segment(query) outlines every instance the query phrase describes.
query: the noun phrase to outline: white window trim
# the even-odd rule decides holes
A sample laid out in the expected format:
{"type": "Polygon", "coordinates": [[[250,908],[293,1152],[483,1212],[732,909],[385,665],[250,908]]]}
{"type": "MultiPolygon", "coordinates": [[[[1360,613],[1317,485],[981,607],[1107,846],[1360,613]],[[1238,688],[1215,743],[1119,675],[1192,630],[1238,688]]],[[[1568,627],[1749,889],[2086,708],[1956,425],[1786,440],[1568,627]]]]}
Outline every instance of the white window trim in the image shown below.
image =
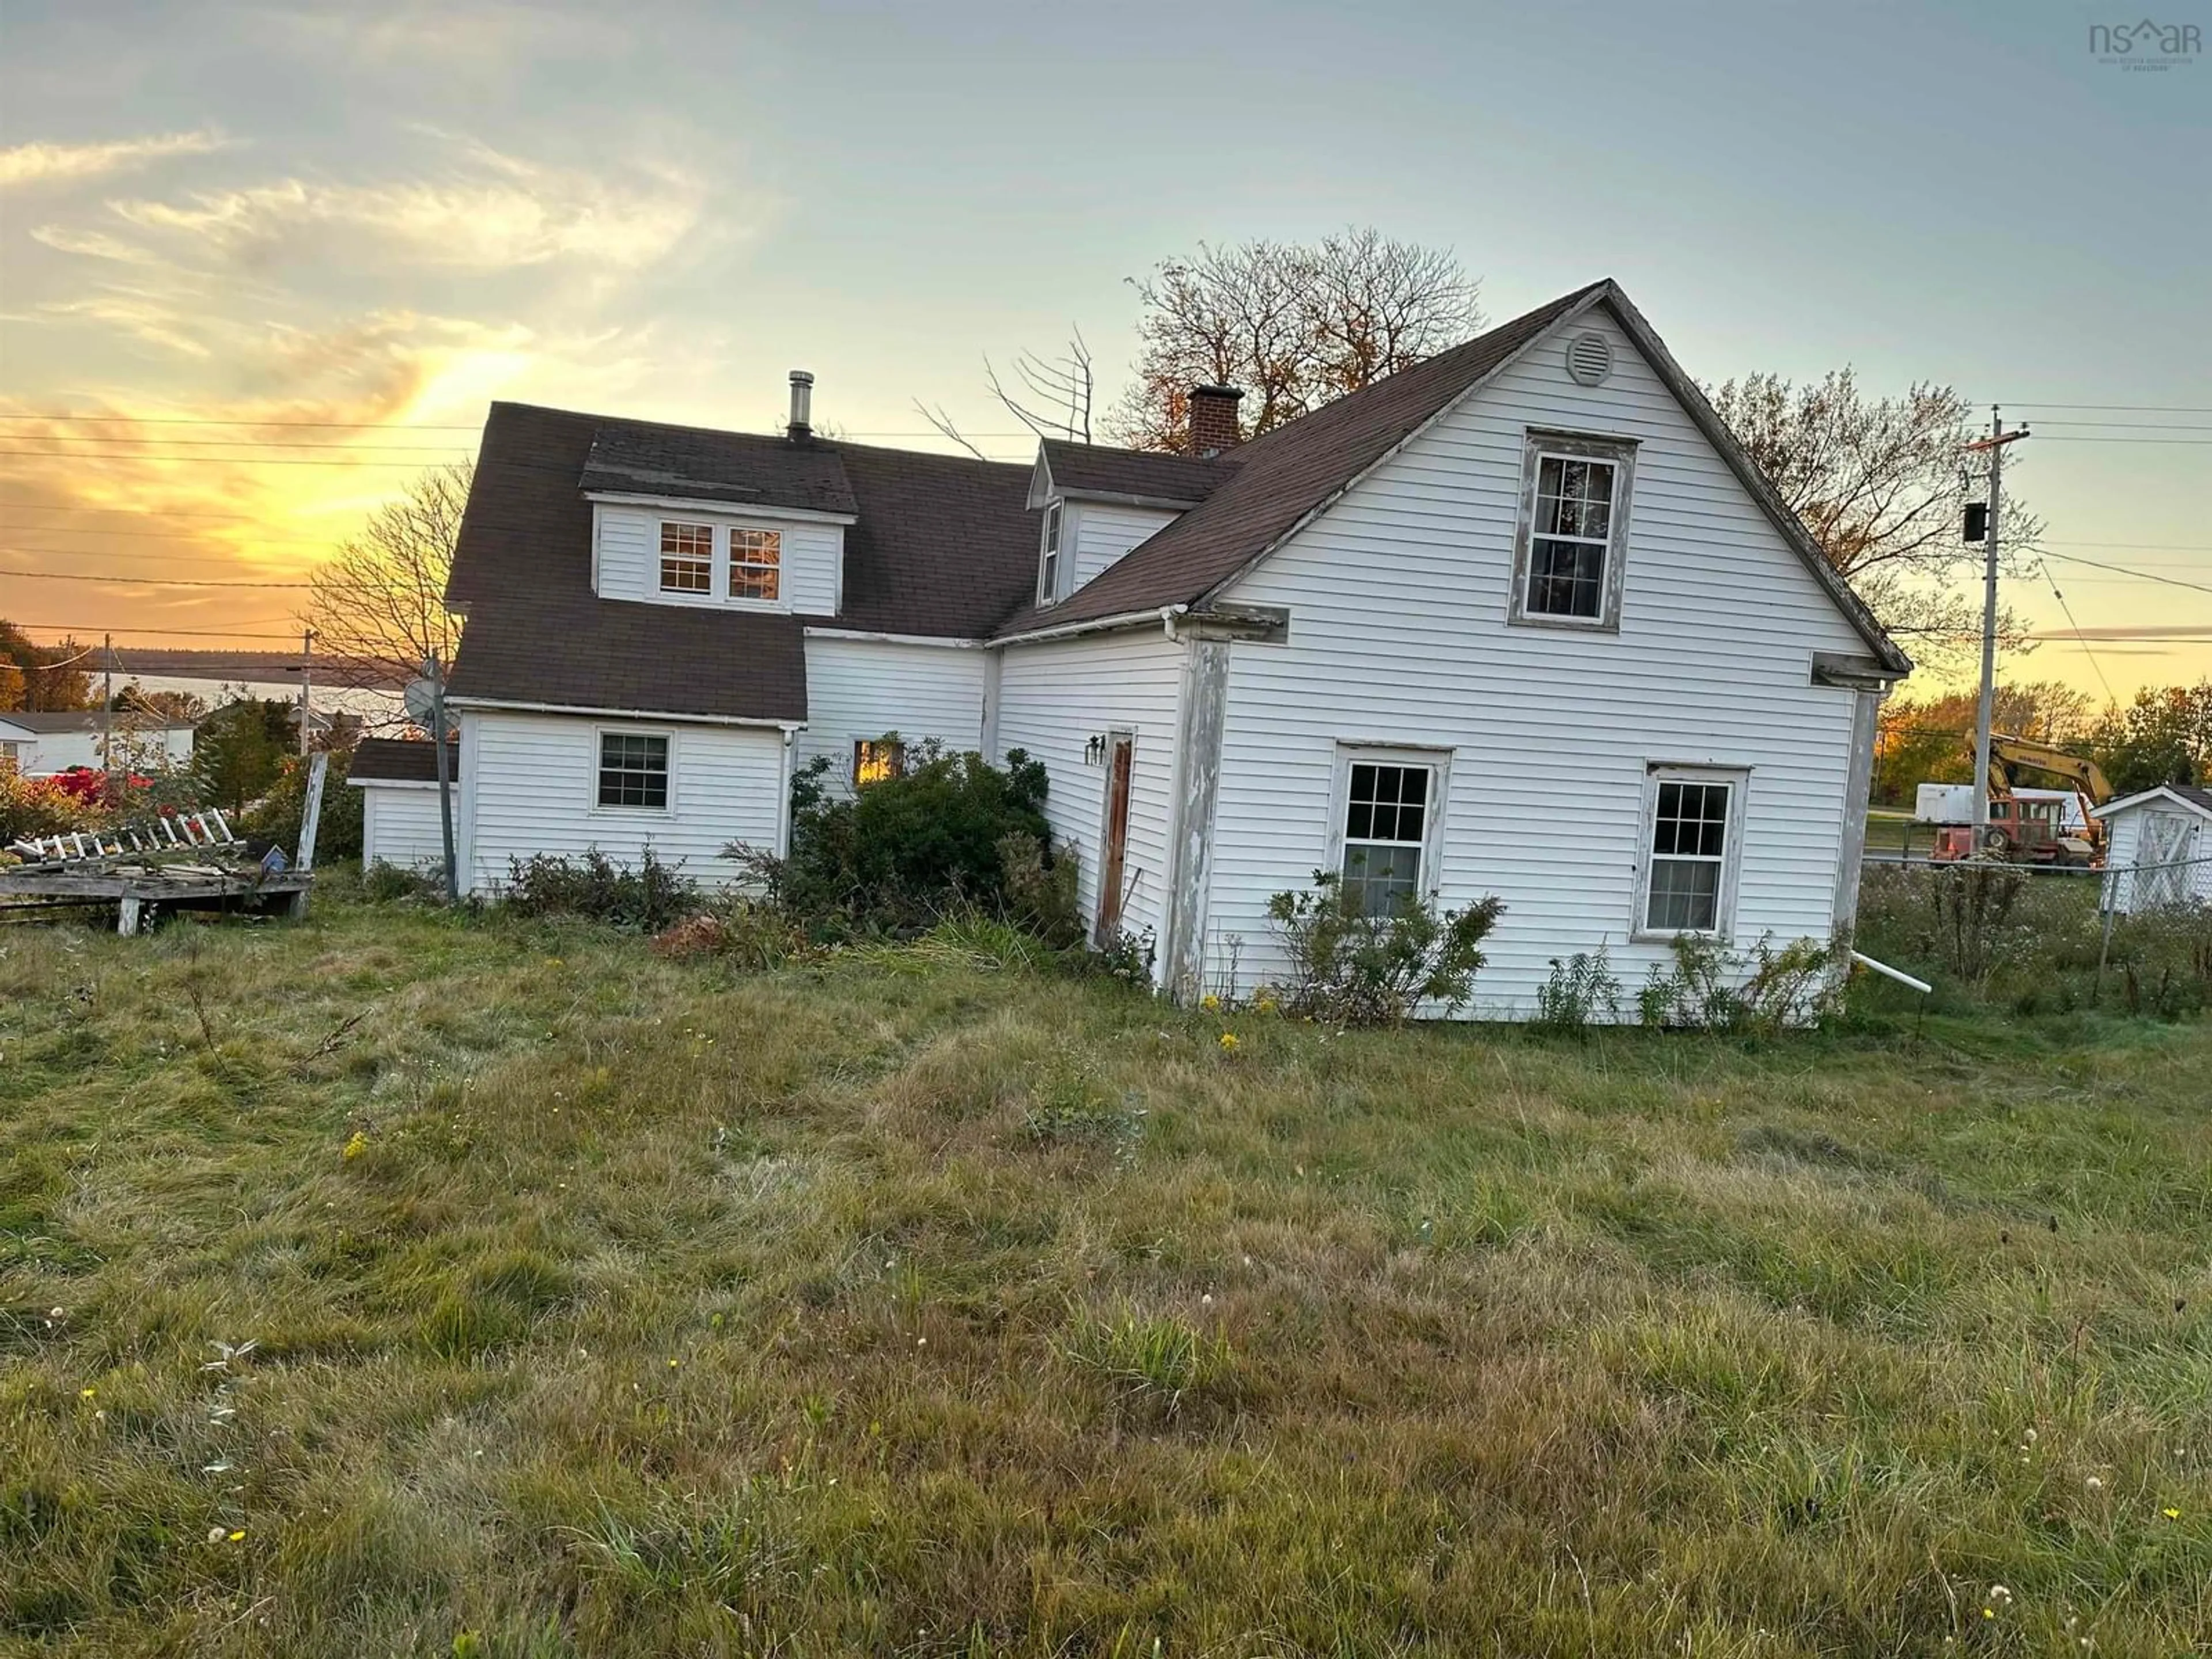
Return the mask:
{"type": "Polygon", "coordinates": [[[592,728],[587,789],[587,816],[619,821],[673,819],[677,815],[678,795],[678,734],[673,728],[651,728],[629,725],[595,724],[592,728]],[[660,808],[602,805],[599,799],[599,783],[605,736],[663,738],[667,743],[666,805],[660,808]]]}
{"type": "Polygon", "coordinates": [[[1323,867],[1341,878],[1346,842],[1346,832],[1352,769],[1356,763],[1426,768],[1431,772],[1431,786],[1424,829],[1417,890],[1425,902],[1434,902],[1442,890],[1443,828],[1449,795],[1451,748],[1340,742],[1337,744],[1330,799],[1327,862],[1323,867]]]}
{"type": "Polygon", "coordinates": [[[1708,938],[1724,944],[1733,938],[1751,770],[1748,767],[1647,763],[1638,830],[1637,879],[1630,936],[1634,941],[1666,942],[1684,936],[1708,938]],[[1729,815],[1725,830],[1715,927],[1710,929],[1667,929],[1648,926],[1650,882],[1656,857],[1653,848],[1660,785],[1668,782],[1724,784],[1730,787],[1729,815]]]}
{"type": "MultiPolygon", "coordinates": [[[[792,613],[790,544],[793,526],[789,523],[766,520],[732,520],[707,514],[663,513],[650,519],[649,574],[653,579],[647,594],[650,603],[775,614],[792,613]],[[779,537],[778,596],[772,600],[731,594],[732,536],[735,532],[770,532],[779,537]],[[704,592],[667,588],[659,582],[660,538],[665,526],[680,525],[705,528],[709,531],[708,586],[704,592]]],[[[595,561],[599,538],[594,536],[595,561]]]]}
{"type": "Polygon", "coordinates": [[[1071,516],[1064,498],[1054,498],[1046,504],[1041,526],[1037,593],[1037,605],[1048,606],[1060,602],[1072,550],[1070,544],[1071,516]]]}
{"type": "MultiPolygon", "coordinates": [[[[664,516],[654,521],[652,553],[657,593],[663,597],[695,604],[712,601],[716,591],[716,580],[720,567],[716,551],[722,539],[712,520],[664,516]],[[664,564],[672,556],[664,550],[668,531],[672,528],[706,531],[708,544],[705,560],[707,586],[702,588],[681,588],[667,586],[664,564]]],[[[689,558],[686,562],[698,563],[696,558],[689,558]]]]}
{"type": "Polygon", "coordinates": [[[1508,618],[1512,625],[1601,633],[1619,632],[1630,521],[1634,499],[1634,476],[1638,442],[1632,439],[1531,428],[1524,434],[1523,465],[1508,618]],[[1598,460],[1614,468],[1615,487],[1610,512],[1598,616],[1583,617],[1530,611],[1528,603],[1541,465],[1547,459],[1565,461],[1598,460]]]}
{"type": "Polygon", "coordinates": [[[716,591],[725,605],[743,609],[783,611],[790,609],[787,598],[788,570],[785,559],[786,532],[779,526],[731,523],[719,528],[714,540],[720,556],[717,571],[720,579],[716,591]],[[734,539],[738,533],[774,535],[776,539],[776,562],[773,567],[738,557],[734,539]],[[776,596],[769,600],[731,592],[738,570],[775,570],[776,596]]]}

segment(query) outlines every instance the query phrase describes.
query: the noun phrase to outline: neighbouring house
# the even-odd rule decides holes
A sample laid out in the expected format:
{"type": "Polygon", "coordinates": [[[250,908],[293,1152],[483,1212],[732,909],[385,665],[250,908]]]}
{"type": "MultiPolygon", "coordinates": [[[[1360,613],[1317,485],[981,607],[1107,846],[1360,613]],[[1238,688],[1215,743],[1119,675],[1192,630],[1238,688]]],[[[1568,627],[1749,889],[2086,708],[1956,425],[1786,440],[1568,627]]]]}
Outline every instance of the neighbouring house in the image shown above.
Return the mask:
{"type": "MultiPolygon", "coordinates": [[[[363,867],[382,863],[416,871],[443,870],[444,834],[438,789],[436,756],[430,742],[367,738],[355,746],[346,782],[363,791],[363,867]]],[[[459,744],[448,743],[449,780],[459,777],[459,744]]]]}
{"type": "Polygon", "coordinates": [[[143,771],[183,764],[191,757],[195,723],[137,713],[76,710],[56,712],[0,712],[0,761],[12,761],[24,775],[46,775],[79,768],[106,770],[112,747],[114,769],[143,771]]]}
{"type": "Polygon", "coordinates": [[[2107,830],[2105,904],[2124,915],[2212,903],[2212,788],[2171,783],[2111,801],[2098,810],[2107,830]]]}
{"type": "Polygon", "coordinates": [[[508,404],[492,406],[447,595],[468,621],[450,687],[462,744],[457,830],[465,885],[495,891],[516,858],[588,849],[632,860],[647,846],[708,882],[737,878],[731,844],[784,848],[793,769],[826,755],[848,788],[899,763],[896,744],[931,738],[1000,761],[1020,749],[1047,767],[1054,830],[1079,850],[1082,898],[1096,932],[1150,934],[1161,987],[1247,994],[1285,969],[1267,898],[1330,869],[1375,910],[1418,894],[1449,908],[1494,893],[1505,902],[1473,1014],[1525,1016],[1553,960],[1603,947],[1632,987],[1680,934],[1827,940],[1852,920],[1878,702],[1911,664],[1840,580],[1621,289],[1600,281],[1268,434],[1239,444],[1233,388],[1194,387],[1188,453],[1164,455],[1048,440],[1026,467],[853,445],[813,433],[811,375],[793,374],[791,422],[781,437],[698,429],[508,404]]]}
{"type": "Polygon", "coordinates": [[[319,732],[329,729],[326,717],[336,713],[374,730],[404,724],[403,692],[419,669],[398,663],[364,663],[305,657],[300,653],[196,649],[156,650],[130,648],[115,652],[117,684],[128,683],[146,692],[176,691],[196,697],[210,708],[246,698],[297,704],[305,683],[319,732]]]}

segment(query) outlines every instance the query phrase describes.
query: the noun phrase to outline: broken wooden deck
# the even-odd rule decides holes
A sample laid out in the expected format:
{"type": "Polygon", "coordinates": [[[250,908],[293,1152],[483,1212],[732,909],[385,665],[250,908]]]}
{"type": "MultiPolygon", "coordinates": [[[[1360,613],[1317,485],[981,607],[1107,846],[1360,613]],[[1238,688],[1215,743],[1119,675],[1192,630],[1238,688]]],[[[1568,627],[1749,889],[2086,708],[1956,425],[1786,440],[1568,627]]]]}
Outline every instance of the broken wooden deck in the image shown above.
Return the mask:
{"type": "Polygon", "coordinates": [[[106,902],[118,907],[118,933],[132,936],[139,931],[149,907],[221,908],[283,897],[292,914],[302,913],[313,879],[312,872],[289,871],[270,874],[253,867],[238,868],[215,863],[122,863],[112,860],[100,863],[0,870],[0,908],[41,908],[106,902]]]}

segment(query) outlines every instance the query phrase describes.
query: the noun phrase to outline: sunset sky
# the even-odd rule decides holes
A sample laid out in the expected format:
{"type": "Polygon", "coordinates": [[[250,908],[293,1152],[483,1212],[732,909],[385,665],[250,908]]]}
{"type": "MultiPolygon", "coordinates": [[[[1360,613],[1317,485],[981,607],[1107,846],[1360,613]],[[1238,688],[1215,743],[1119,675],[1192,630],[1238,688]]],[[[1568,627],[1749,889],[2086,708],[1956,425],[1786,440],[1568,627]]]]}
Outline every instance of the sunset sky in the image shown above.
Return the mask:
{"type": "MultiPolygon", "coordinates": [[[[506,4],[0,3],[0,617],[150,647],[296,635],[297,590],[164,582],[299,583],[326,548],[422,465],[471,454],[488,399],[505,398],[761,430],[779,423],[789,368],[817,372],[816,417],[853,440],[935,447],[912,403],[942,404],[994,454],[1025,459],[1030,447],[988,398],[981,365],[1084,331],[1114,395],[1134,353],[1133,276],[1204,240],[1314,239],[1351,222],[1457,251],[1495,321],[1601,275],[1619,278],[1694,375],[1713,380],[1761,368],[1805,377],[1848,363],[1875,390],[1943,381],[2035,427],[2008,477],[2037,514],[2072,622],[2040,576],[2007,592],[2041,627],[2095,635],[2094,652],[2053,641],[2008,672],[2116,692],[2212,673],[2211,60],[2202,52],[2155,73],[2097,59],[2089,27],[2119,14],[2074,5],[1218,4],[506,4]]],[[[2160,9],[2212,35],[2212,5],[2160,9]]]]}

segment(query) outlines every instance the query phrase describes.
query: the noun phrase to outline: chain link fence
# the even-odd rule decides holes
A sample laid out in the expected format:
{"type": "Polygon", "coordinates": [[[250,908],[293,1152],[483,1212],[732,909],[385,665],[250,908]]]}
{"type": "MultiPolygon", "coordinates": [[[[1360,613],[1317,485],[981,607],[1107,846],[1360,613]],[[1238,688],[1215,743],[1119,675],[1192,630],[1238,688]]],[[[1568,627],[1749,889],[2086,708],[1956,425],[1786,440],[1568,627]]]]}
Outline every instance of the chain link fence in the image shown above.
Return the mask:
{"type": "Polygon", "coordinates": [[[2172,866],[2087,871],[1974,860],[1945,864],[1868,862],[1863,872],[1855,945],[1863,953],[1927,981],[1936,988],[1934,1006],[2037,1015],[2092,1008],[2172,1018],[2198,1015],[2212,1006],[2212,906],[2200,902],[2140,904],[2147,878],[2164,891],[2172,866]],[[2134,913],[2124,914],[2107,902],[2115,896],[2134,913]]]}

